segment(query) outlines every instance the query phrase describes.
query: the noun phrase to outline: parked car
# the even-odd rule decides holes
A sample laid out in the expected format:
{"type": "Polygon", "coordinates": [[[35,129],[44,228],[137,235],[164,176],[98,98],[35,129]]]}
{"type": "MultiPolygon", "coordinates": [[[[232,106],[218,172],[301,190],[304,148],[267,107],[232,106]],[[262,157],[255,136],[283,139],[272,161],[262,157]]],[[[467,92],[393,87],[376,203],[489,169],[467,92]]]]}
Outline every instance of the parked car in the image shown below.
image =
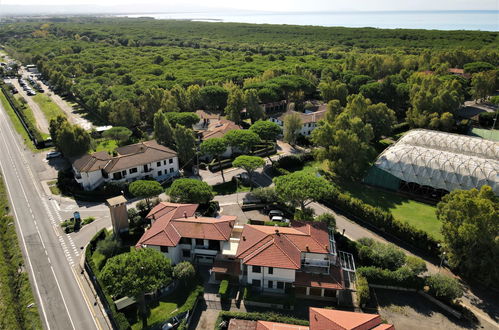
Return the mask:
{"type": "Polygon", "coordinates": [[[242,173],[234,176],[232,180],[237,180],[241,182],[242,184],[246,185],[250,185],[250,181],[249,177],[247,173],[242,173]]]}
{"type": "Polygon", "coordinates": [[[275,216],[279,216],[283,217],[284,215],[284,213],[282,211],[275,209],[271,210],[268,213],[269,218],[271,218],[275,216]]]}
{"type": "Polygon", "coordinates": [[[36,92],[32,90],[28,90],[27,93],[29,96],[33,96],[36,95],[36,92]]]}
{"type": "Polygon", "coordinates": [[[276,222],[283,222],[288,223],[291,221],[288,219],[286,219],[282,216],[273,216],[271,219],[271,221],[276,222]]]}
{"type": "Polygon", "coordinates": [[[62,156],[61,152],[53,151],[47,153],[46,158],[47,159],[57,158],[62,156]]]}

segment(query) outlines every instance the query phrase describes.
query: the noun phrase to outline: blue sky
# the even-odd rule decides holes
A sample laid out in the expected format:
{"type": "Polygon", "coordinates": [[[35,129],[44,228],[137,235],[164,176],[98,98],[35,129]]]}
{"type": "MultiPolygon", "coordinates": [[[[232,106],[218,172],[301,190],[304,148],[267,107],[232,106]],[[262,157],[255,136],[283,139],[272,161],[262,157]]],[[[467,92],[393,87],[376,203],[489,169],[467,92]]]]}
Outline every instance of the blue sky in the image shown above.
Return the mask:
{"type": "Polygon", "coordinates": [[[200,7],[204,8],[208,7],[243,10],[264,11],[380,11],[403,10],[499,10],[499,0],[404,0],[351,0],[347,1],[327,0],[238,0],[149,0],[138,1],[134,0],[46,0],[42,1],[38,0],[0,0],[1,5],[54,5],[62,7],[76,5],[135,7],[146,9],[171,11],[180,10],[195,10],[200,7]]]}

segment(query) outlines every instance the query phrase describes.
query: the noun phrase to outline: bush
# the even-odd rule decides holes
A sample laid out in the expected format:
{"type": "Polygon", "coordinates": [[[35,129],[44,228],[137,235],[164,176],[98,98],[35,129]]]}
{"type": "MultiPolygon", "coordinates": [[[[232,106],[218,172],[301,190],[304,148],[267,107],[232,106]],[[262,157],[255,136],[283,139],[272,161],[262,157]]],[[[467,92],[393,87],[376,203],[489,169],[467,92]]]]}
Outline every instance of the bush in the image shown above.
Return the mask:
{"type": "Polygon", "coordinates": [[[113,235],[108,235],[105,239],[101,240],[97,243],[96,249],[96,253],[97,252],[105,256],[106,258],[110,258],[116,255],[120,252],[121,248],[121,244],[119,240],[113,235]]]}
{"type": "Polygon", "coordinates": [[[174,266],[173,271],[173,277],[178,280],[182,282],[185,286],[186,285],[191,282],[194,278],[195,274],[195,270],[193,266],[190,262],[186,261],[182,262],[181,262],[174,266]]]}
{"type": "Polygon", "coordinates": [[[220,330],[222,322],[228,325],[230,319],[255,320],[255,321],[259,320],[273,322],[306,326],[310,325],[308,321],[281,314],[270,312],[253,312],[249,313],[241,312],[221,311],[215,323],[215,330],[220,330]]]}
{"type": "Polygon", "coordinates": [[[319,222],[325,223],[328,227],[333,229],[333,231],[336,227],[336,220],[333,214],[329,213],[324,213],[322,214],[317,216],[314,221],[319,222]]]}
{"type": "Polygon", "coordinates": [[[272,226],[285,227],[289,227],[290,225],[291,224],[286,222],[280,221],[265,221],[264,224],[266,226],[272,226]]]}
{"type": "Polygon", "coordinates": [[[495,111],[497,112],[483,112],[479,114],[479,122],[480,126],[487,128],[489,128],[493,126],[494,120],[498,114],[499,112],[499,111],[495,111]]]}
{"type": "Polygon", "coordinates": [[[409,255],[407,256],[406,257],[406,261],[405,266],[409,268],[415,275],[419,275],[427,271],[427,267],[425,261],[422,259],[418,257],[410,255],[409,255]]]}
{"type": "Polygon", "coordinates": [[[115,317],[115,321],[118,329],[122,330],[126,330],[131,329],[131,327],[127,319],[123,313],[116,313],[115,317]]]}
{"type": "Polygon", "coordinates": [[[84,225],[92,223],[94,220],[95,222],[95,218],[93,217],[86,217],[88,218],[84,218],[82,221],[82,225],[84,225]]]}
{"type": "Polygon", "coordinates": [[[220,295],[221,299],[226,299],[226,297],[228,293],[229,284],[228,280],[222,280],[220,284],[218,294],[220,295]]]}
{"type": "Polygon", "coordinates": [[[103,267],[104,266],[107,259],[105,255],[101,254],[99,251],[95,251],[93,254],[92,258],[96,268],[100,271],[103,267]]]}
{"type": "Polygon", "coordinates": [[[356,286],[357,291],[356,292],[358,303],[362,306],[368,302],[370,297],[370,291],[367,279],[363,276],[362,275],[358,275],[357,277],[356,286]]]}
{"type": "Polygon", "coordinates": [[[425,284],[428,288],[428,293],[440,300],[450,303],[463,295],[463,290],[461,286],[457,280],[448,276],[440,274],[432,274],[425,279],[425,284]]]}
{"type": "Polygon", "coordinates": [[[363,265],[372,266],[395,271],[404,265],[406,261],[406,255],[401,249],[390,243],[385,244],[375,241],[370,238],[363,238],[356,241],[360,244],[359,253],[359,260],[363,265]]]}
{"type": "Polygon", "coordinates": [[[260,187],[262,188],[257,188],[250,192],[249,195],[254,198],[265,204],[272,204],[277,202],[278,201],[278,197],[274,187],[260,187]]]}
{"type": "Polygon", "coordinates": [[[304,210],[298,209],[295,211],[294,216],[294,220],[301,221],[313,221],[315,212],[314,209],[310,208],[305,208],[304,210]]]}
{"type": "Polygon", "coordinates": [[[295,171],[300,170],[302,169],[304,165],[304,161],[300,158],[298,156],[292,155],[286,155],[288,156],[284,156],[277,160],[276,165],[277,163],[277,167],[282,168],[288,171],[295,171]]]}

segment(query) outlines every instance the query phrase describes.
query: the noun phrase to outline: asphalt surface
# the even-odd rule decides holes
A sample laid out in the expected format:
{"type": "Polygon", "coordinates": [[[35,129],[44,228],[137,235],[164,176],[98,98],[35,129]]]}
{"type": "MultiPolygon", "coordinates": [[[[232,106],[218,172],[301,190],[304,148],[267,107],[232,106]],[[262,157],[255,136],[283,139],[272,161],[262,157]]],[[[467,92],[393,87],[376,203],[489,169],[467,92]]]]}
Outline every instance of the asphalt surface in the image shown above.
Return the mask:
{"type": "Polygon", "coordinates": [[[94,298],[89,288],[81,274],[79,264],[82,252],[75,245],[70,236],[63,234],[59,225],[63,218],[57,208],[57,202],[46,195],[41,187],[36,168],[37,164],[35,156],[25,149],[20,138],[13,129],[4,109],[0,106],[0,168],[6,183],[21,247],[26,260],[26,265],[32,288],[43,325],[45,329],[97,329],[106,328],[105,322],[100,321],[93,304],[94,298]]]}

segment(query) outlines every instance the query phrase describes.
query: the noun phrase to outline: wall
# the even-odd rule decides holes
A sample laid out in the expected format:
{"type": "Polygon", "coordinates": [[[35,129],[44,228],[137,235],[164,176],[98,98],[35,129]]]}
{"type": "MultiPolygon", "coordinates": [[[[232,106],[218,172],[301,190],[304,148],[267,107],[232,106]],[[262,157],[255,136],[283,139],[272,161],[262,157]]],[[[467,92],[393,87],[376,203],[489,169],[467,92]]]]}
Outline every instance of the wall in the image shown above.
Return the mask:
{"type": "MultiPolygon", "coordinates": [[[[77,179],[77,182],[81,184],[84,190],[92,190],[98,187],[104,180],[101,170],[96,170],[98,171],[88,172],[84,172],[79,175],[81,175],[81,179],[77,179]]],[[[74,173],[79,173],[74,169],[73,167],[74,173]]]]}
{"type": "Polygon", "coordinates": [[[285,290],[280,290],[276,289],[276,282],[278,281],[291,283],[295,281],[295,270],[291,269],[273,268],[273,274],[268,274],[268,267],[261,267],[262,273],[254,273],[252,265],[248,265],[247,284],[251,285],[253,280],[253,279],[262,281],[263,287],[266,290],[271,291],[271,289],[268,289],[268,281],[273,281],[274,291],[278,292],[285,290]]]}

